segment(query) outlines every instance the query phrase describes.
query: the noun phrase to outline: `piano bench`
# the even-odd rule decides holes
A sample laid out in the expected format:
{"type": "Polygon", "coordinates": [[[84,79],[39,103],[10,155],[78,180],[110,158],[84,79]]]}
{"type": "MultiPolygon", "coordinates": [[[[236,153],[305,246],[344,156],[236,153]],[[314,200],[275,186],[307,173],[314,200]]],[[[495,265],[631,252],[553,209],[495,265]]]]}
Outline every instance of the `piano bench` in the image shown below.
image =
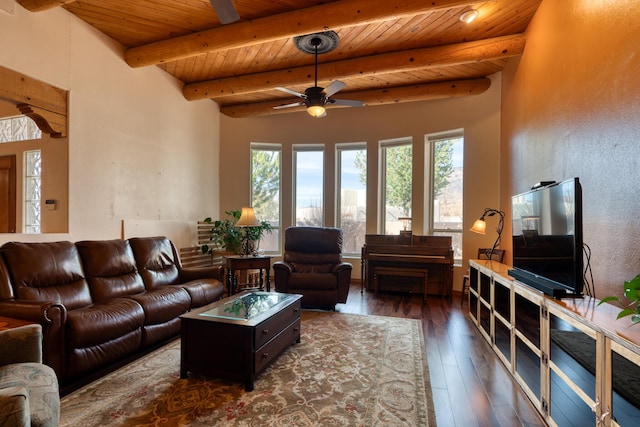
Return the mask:
{"type": "Polygon", "coordinates": [[[397,276],[423,278],[423,296],[425,300],[427,297],[428,275],[428,270],[426,269],[391,267],[376,266],[373,270],[374,292],[377,293],[379,289],[379,276],[386,276],[397,277],[397,276]]]}

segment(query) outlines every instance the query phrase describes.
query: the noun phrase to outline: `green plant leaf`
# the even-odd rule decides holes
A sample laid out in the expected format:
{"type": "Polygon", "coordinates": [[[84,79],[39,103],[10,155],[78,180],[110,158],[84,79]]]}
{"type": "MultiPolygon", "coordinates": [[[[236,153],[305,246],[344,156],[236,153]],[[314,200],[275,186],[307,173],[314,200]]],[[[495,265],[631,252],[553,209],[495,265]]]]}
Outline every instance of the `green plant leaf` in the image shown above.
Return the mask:
{"type": "Polygon", "coordinates": [[[620,299],[616,296],[609,296],[604,298],[597,304],[600,305],[604,303],[612,302],[613,301],[620,302],[620,299]]]}
{"type": "Polygon", "coordinates": [[[636,311],[634,310],[628,309],[624,309],[620,311],[617,316],[617,319],[620,319],[627,316],[631,316],[636,314],[636,311]]]}

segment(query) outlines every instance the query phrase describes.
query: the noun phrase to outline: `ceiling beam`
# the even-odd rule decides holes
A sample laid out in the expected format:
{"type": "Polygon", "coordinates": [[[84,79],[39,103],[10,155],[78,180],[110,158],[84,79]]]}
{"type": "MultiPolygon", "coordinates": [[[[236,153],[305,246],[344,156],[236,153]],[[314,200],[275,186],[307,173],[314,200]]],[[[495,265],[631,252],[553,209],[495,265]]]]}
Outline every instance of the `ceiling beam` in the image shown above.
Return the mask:
{"type": "MultiPolygon", "coordinates": [[[[525,35],[514,35],[444,46],[396,52],[319,64],[318,69],[319,78],[324,76],[324,81],[346,79],[353,77],[363,77],[422,69],[437,68],[462,64],[503,59],[522,54],[525,44],[525,35]]],[[[196,100],[210,98],[217,98],[273,90],[278,86],[288,87],[308,84],[310,75],[314,74],[314,67],[310,65],[302,67],[237,76],[189,84],[183,86],[183,94],[187,100],[196,100]]]]}
{"type": "MultiPolygon", "coordinates": [[[[366,106],[439,99],[475,95],[485,92],[491,85],[490,79],[486,78],[473,79],[406,86],[356,92],[350,92],[338,95],[335,99],[350,99],[363,101],[366,106]]],[[[238,118],[262,115],[269,115],[304,111],[306,107],[297,107],[275,110],[274,106],[283,104],[282,99],[264,102],[224,106],[220,108],[221,113],[234,118],[238,118]]],[[[329,105],[328,109],[345,107],[333,106],[329,105]]],[[[291,102],[301,100],[297,98],[291,102]]]]}
{"type": "Polygon", "coordinates": [[[124,59],[130,66],[135,68],[174,61],[217,51],[254,45],[295,36],[359,25],[445,9],[458,8],[478,4],[479,0],[406,0],[402,2],[391,2],[387,0],[341,0],[312,7],[222,26],[207,30],[127,49],[124,53],[124,59]]]}
{"type": "Polygon", "coordinates": [[[32,12],[37,12],[46,10],[61,6],[70,3],[77,1],[75,0],[16,0],[20,5],[26,9],[32,12]]]}
{"type": "Polygon", "coordinates": [[[0,89],[0,100],[15,104],[22,114],[31,117],[42,131],[49,134],[53,137],[65,137],[67,133],[68,121],[68,92],[64,90],[4,67],[0,66],[0,81],[4,83],[0,89]]]}

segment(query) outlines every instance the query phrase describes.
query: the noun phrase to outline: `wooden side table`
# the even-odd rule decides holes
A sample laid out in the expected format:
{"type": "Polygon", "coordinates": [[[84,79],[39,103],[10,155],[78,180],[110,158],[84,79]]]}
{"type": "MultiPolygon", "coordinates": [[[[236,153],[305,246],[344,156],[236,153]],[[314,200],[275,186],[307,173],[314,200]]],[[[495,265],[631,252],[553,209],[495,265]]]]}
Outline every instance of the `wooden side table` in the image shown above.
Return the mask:
{"type": "Polygon", "coordinates": [[[226,277],[227,281],[228,295],[230,296],[236,293],[240,290],[236,273],[239,270],[259,270],[259,276],[257,282],[252,282],[248,280],[246,284],[241,284],[242,290],[249,288],[254,288],[262,290],[270,291],[270,276],[271,256],[261,256],[231,255],[225,256],[227,273],[226,277]]]}
{"type": "Polygon", "coordinates": [[[35,322],[13,318],[2,316],[0,316],[0,330],[5,330],[12,329],[17,327],[37,323],[35,322]]]}

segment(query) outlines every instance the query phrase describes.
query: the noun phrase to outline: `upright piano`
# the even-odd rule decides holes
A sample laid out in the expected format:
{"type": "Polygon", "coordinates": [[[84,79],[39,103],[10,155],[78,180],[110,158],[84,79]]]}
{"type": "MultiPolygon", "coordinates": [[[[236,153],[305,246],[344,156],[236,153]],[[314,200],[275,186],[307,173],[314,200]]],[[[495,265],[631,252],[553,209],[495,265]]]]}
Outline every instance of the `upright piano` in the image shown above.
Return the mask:
{"type": "Polygon", "coordinates": [[[362,286],[368,290],[409,291],[419,290],[426,298],[426,294],[435,294],[451,298],[453,285],[453,253],[451,236],[426,236],[405,234],[395,235],[366,234],[361,253],[361,268],[362,286]]]}

